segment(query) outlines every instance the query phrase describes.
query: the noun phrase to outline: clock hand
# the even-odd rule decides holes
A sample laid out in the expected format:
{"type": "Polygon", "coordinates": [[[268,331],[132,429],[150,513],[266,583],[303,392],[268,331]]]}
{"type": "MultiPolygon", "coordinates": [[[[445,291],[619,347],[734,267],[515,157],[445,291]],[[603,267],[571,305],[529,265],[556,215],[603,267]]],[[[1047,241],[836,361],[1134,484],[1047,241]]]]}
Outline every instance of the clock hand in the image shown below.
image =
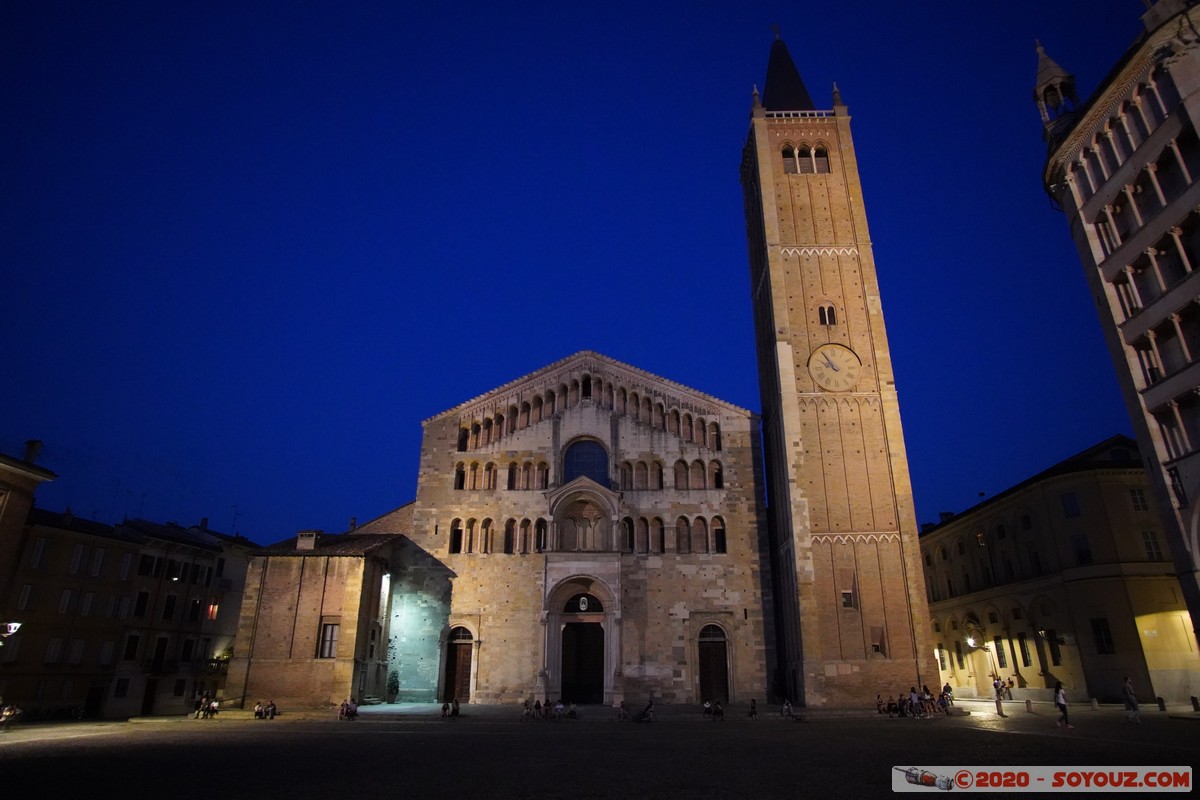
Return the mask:
{"type": "Polygon", "coordinates": [[[823,357],[827,366],[835,371],[840,371],[840,369],[831,359],[826,353],[823,357]]]}

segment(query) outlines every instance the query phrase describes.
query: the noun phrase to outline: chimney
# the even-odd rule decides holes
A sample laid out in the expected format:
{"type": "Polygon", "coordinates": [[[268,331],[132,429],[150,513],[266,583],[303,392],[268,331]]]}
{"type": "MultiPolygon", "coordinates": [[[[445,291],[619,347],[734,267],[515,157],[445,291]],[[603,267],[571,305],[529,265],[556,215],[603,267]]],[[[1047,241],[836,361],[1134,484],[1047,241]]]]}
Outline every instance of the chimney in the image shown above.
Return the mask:
{"type": "Polygon", "coordinates": [[[357,528],[357,524],[356,517],[352,516],[349,522],[349,529],[352,531],[357,528]]]}
{"type": "Polygon", "coordinates": [[[202,517],[199,526],[202,531],[207,531],[208,527],[208,517],[202,517]]]}
{"type": "Polygon", "coordinates": [[[316,542],[323,531],[317,530],[303,530],[298,532],[296,547],[297,551],[311,551],[315,550],[316,542]]]}
{"type": "Polygon", "coordinates": [[[25,441],[25,448],[24,461],[29,464],[34,464],[42,449],[44,443],[40,440],[33,439],[25,441]]]}

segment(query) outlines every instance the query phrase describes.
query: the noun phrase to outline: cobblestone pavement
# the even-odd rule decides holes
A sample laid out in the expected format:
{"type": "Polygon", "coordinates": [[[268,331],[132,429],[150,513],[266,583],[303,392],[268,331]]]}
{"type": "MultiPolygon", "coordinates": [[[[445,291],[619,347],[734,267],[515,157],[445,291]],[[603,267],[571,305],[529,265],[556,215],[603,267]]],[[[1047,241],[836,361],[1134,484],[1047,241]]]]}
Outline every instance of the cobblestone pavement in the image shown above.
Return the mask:
{"type": "Polygon", "coordinates": [[[38,796],[207,798],[424,798],[428,797],[549,798],[765,798],[806,796],[837,798],[890,795],[893,766],[1194,766],[1200,714],[1143,710],[1144,725],[1130,725],[1119,708],[1072,709],[1072,731],[1056,727],[1054,709],[1035,706],[1032,714],[1016,703],[1002,719],[990,704],[960,703],[971,715],[927,719],[892,719],[861,711],[812,712],[801,723],[781,720],[777,709],[763,708],[757,721],[746,718],[744,708],[730,708],[725,722],[708,722],[692,707],[664,707],[653,724],[617,723],[612,709],[583,708],[579,720],[523,722],[516,708],[465,706],[461,719],[441,720],[436,706],[379,706],[367,708],[356,722],[339,722],[326,710],[294,711],[267,723],[231,713],[210,721],[178,717],[126,723],[86,723],[17,726],[0,734],[0,770],[6,790],[36,787],[38,796]]]}

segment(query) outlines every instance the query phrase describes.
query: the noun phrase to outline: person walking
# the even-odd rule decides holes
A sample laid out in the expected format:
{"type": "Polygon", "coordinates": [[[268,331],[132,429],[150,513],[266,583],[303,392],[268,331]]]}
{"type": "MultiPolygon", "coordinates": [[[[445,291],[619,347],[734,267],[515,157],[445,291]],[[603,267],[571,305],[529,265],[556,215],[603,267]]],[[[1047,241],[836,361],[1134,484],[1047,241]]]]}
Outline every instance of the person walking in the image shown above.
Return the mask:
{"type": "Polygon", "coordinates": [[[1061,681],[1057,681],[1054,690],[1054,703],[1061,713],[1060,719],[1056,722],[1056,726],[1064,726],[1068,729],[1073,729],[1073,725],[1069,724],[1068,709],[1068,704],[1065,695],[1065,691],[1061,681]]]}
{"type": "Polygon", "coordinates": [[[1122,693],[1127,713],[1127,723],[1132,723],[1141,724],[1139,705],[1130,677],[1126,675],[1122,688],[1122,693]]]}

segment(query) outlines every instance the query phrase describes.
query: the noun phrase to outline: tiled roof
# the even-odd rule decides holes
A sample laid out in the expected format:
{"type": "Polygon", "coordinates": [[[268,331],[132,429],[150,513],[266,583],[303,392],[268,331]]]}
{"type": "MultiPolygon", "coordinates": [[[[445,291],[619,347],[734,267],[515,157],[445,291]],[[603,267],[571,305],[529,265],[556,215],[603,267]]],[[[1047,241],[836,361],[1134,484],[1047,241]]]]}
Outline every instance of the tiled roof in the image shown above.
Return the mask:
{"type": "Polygon", "coordinates": [[[353,533],[335,534],[322,533],[317,536],[314,550],[296,550],[297,536],[287,540],[251,552],[252,556],[284,556],[307,557],[346,556],[364,556],[400,540],[398,536],[387,534],[357,534],[353,533]]]}

